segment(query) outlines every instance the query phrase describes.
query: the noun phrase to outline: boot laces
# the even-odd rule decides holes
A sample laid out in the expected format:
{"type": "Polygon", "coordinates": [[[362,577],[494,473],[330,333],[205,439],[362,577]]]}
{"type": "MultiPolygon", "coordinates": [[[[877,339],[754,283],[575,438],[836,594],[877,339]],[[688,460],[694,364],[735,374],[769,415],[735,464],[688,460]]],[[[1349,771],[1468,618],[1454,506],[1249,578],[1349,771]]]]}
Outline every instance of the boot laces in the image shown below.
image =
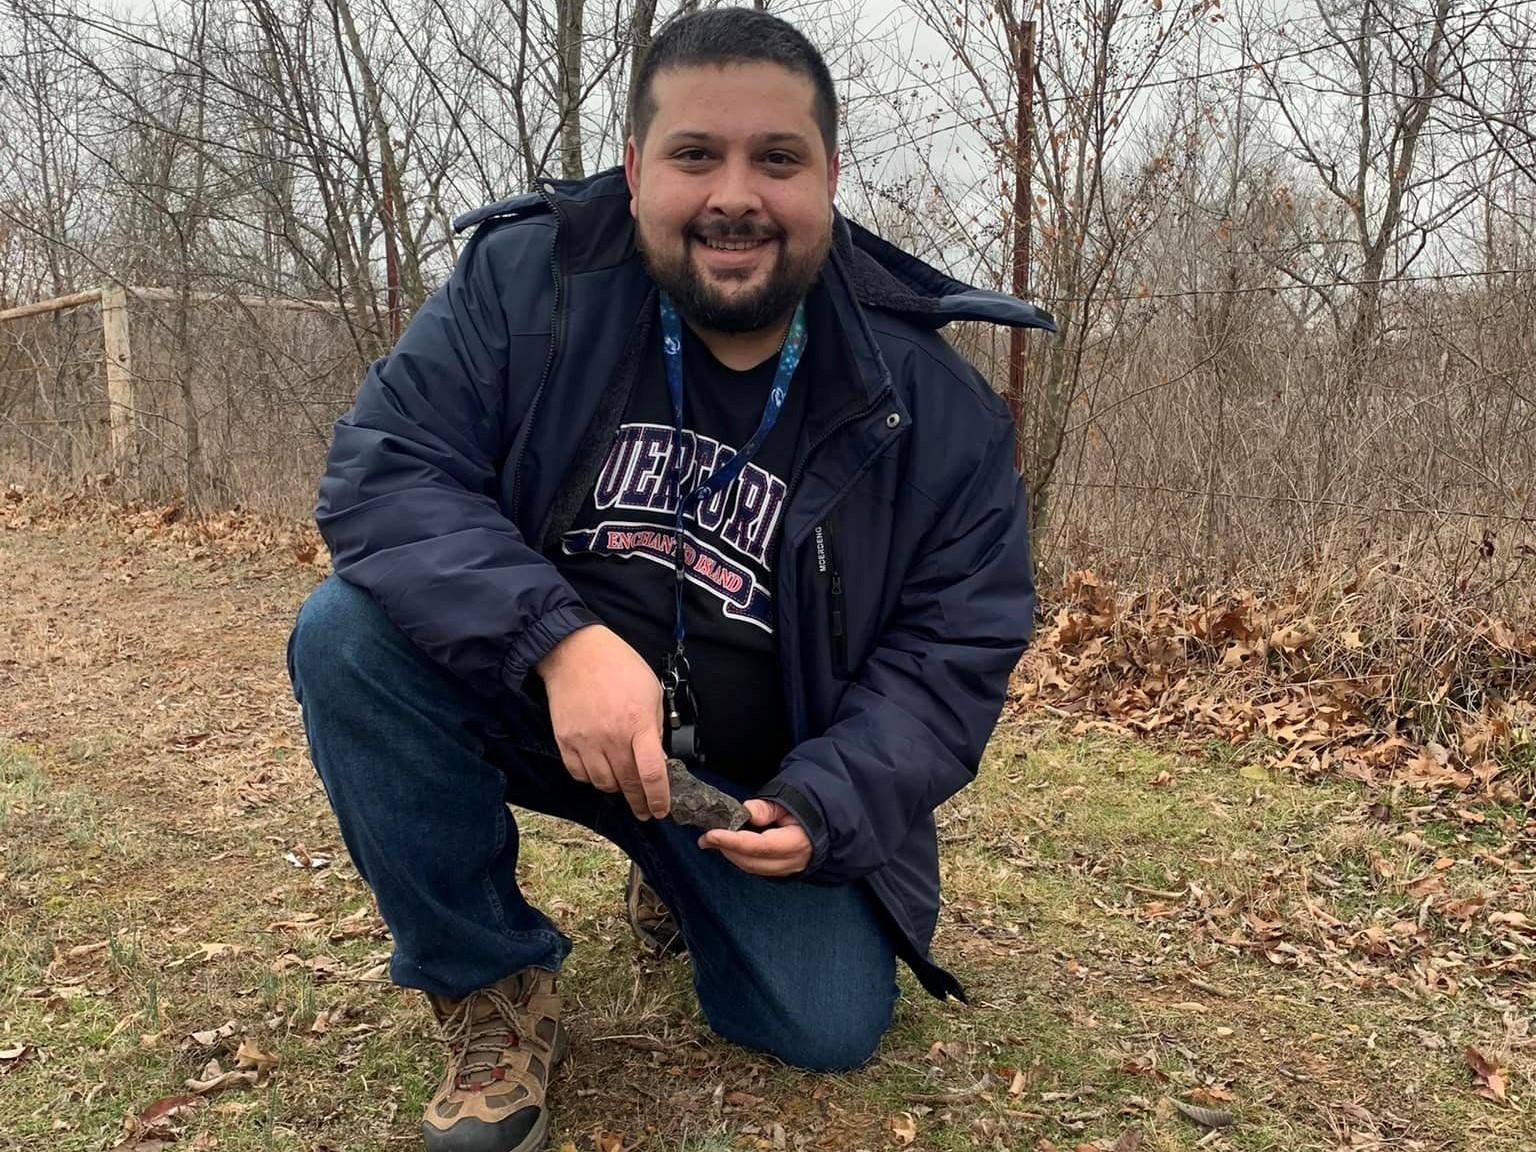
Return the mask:
{"type": "Polygon", "coordinates": [[[519,1048],[523,1039],[517,1020],[518,1008],[527,1004],[528,996],[517,999],[493,986],[478,990],[467,997],[455,1008],[443,1023],[443,1036],[452,1053],[455,1069],[454,1086],[461,1090],[482,1090],[503,1079],[506,1068],[503,1059],[505,1050],[519,1048]]]}

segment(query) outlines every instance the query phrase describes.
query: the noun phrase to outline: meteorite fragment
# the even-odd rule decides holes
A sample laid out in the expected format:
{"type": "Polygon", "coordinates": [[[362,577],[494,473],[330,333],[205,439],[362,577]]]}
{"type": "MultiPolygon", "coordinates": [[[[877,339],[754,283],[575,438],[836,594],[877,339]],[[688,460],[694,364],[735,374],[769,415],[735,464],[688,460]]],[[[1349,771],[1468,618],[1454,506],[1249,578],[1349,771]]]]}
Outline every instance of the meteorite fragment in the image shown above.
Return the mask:
{"type": "Polygon", "coordinates": [[[707,830],[720,829],[736,831],[748,824],[749,816],[744,806],[732,797],[693,775],[681,760],[669,757],[667,764],[671,803],[669,816],[674,822],[707,830]]]}

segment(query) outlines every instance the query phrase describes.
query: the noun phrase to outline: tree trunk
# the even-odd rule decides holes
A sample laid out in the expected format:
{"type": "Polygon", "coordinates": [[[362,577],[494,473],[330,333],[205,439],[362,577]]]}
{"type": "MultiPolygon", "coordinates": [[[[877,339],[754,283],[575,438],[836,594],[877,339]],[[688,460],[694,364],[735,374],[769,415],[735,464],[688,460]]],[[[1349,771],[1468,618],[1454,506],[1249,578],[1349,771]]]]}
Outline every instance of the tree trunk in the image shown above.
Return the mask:
{"type": "Polygon", "coordinates": [[[562,176],[567,179],[579,179],[584,175],[580,113],[582,94],[582,41],[584,0],[556,0],[558,33],[560,132],[561,142],[562,176]]]}
{"type": "MultiPolygon", "coordinates": [[[[634,85],[651,40],[657,0],[636,0],[631,23],[631,62],[629,76],[629,83],[632,103],[634,85]]],[[[633,132],[633,124],[626,124],[626,135],[633,132]]]]}
{"type": "Polygon", "coordinates": [[[401,287],[407,308],[413,312],[424,302],[426,294],[417,250],[412,232],[407,225],[408,215],[400,169],[383,111],[378,83],[355,26],[348,0],[332,0],[345,33],[349,49],[358,69],[373,133],[378,142],[382,181],[381,201],[388,197],[390,210],[382,215],[389,223],[386,243],[399,252],[401,287]]]}

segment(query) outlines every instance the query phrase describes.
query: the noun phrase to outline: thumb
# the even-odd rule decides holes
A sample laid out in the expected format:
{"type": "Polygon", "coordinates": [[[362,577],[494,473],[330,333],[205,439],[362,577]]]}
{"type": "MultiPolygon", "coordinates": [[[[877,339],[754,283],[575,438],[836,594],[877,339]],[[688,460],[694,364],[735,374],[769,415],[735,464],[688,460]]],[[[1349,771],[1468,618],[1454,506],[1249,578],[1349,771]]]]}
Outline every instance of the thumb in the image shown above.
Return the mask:
{"type": "Polygon", "coordinates": [[[787,809],[776,801],[754,798],[743,802],[748,812],[750,823],[756,826],[765,827],[774,825],[789,814],[787,809]]]}

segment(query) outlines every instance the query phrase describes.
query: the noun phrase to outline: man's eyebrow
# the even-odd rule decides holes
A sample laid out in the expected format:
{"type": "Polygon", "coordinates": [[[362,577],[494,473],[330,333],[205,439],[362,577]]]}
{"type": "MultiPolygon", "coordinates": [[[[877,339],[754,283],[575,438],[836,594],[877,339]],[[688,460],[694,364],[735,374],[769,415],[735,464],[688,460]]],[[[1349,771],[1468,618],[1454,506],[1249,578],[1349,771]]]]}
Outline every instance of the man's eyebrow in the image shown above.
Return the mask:
{"type": "MultiPolygon", "coordinates": [[[[750,138],[750,143],[757,147],[792,146],[807,148],[810,144],[805,136],[797,132],[784,131],[759,134],[750,138]]],[[[715,143],[719,138],[702,130],[680,129],[668,133],[665,138],[665,143],[672,146],[689,143],[715,143]]]]}
{"type": "Polygon", "coordinates": [[[762,134],[753,138],[753,143],[759,146],[791,145],[806,148],[809,142],[806,137],[798,133],[786,131],[762,134]]]}

